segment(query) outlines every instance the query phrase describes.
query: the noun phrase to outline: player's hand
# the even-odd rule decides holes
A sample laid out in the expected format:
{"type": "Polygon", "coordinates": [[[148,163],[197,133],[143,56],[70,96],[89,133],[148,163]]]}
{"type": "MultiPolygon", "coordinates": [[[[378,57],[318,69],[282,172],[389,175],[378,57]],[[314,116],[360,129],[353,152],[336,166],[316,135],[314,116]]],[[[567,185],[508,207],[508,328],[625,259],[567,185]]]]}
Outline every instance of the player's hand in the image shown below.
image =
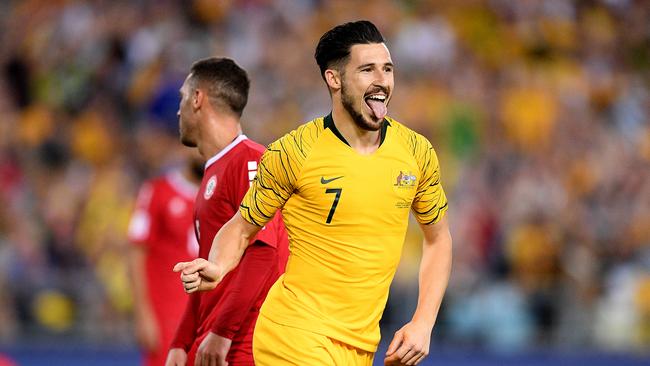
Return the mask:
{"type": "Polygon", "coordinates": [[[232,340],[218,335],[210,331],[198,347],[194,366],[227,366],[226,357],[232,343],[232,340]]]}
{"type": "Polygon", "coordinates": [[[417,365],[428,355],[429,351],[431,333],[432,329],[426,324],[418,323],[411,321],[395,333],[395,335],[388,348],[384,362],[385,365],[417,365]]]}
{"type": "Polygon", "coordinates": [[[159,329],[153,314],[149,311],[142,311],[140,314],[135,316],[135,333],[138,343],[143,350],[152,352],[160,346],[159,329]]]}
{"type": "Polygon", "coordinates": [[[184,289],[186,293],[192,293],[196,291],[205,291],[214,289],[222,279],[221,273],[221,269],[215,264],[202,258],[198,258],[190,262],[182,262],[178,263],[174,266],[173,271],[181,273],[180,277],[183,284],[184,289]]]}
{"type": "Polygon", "coordinates": [[[187,355],[186,351],[180,348],[171,348],[168,354],[166,361],[165,366],[185,366],[187,361],[187,355]]]}

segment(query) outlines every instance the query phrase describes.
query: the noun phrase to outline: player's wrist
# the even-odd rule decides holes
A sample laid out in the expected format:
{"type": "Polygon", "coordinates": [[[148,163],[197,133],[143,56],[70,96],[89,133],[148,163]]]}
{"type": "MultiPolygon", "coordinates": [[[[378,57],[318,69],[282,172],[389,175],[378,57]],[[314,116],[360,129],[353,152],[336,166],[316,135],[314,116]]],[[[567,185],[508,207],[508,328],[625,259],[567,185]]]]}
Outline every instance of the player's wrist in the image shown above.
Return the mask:
{"type": "Polygon", "coordinates": [[[419,327],[423,328],[427,330],[431,333],[435,324],[435,322],[436,318],[429,315],[415,314],[412,319],[411,323],[419,327]]]}
{"type": "Polygon", "coordinates": [[[169,352],[171,352],[175,350],[179,350],[185,352],[183,353],[188,353],[190,348],[190,345],[182,342],[177,341],[175,342],[174,342],[170,345],[169,352]]]}
{"type": "Polygon", "coordinates": [[[233,340],[235,335],[236,335],[236,332],[223,327],[214,327],[211,329],[211,333],[215,334],[217,336],[228,339],[232,341],[233,340]]]}
{"type": "Polygon", "coordinates": [[[209,261],[208,267],[209,271],[206,273],[214,287],[221,282],[228,272],[225,267],[225,266],[221,264],[216,261],[209,261]]]}

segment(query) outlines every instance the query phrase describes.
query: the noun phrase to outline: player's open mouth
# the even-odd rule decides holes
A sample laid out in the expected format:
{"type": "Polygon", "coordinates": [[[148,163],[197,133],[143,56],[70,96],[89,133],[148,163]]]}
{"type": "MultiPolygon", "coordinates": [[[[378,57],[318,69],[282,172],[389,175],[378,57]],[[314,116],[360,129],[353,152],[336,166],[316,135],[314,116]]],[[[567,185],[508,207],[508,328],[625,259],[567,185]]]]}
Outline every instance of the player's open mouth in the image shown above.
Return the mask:
{"type": "Polygon", "coordinates": [[[387,109],[386,104],[387,96],[383,94],[371,94],[364,98],[366,104],[372,112],[376,120],[383,120],[387,113],[387,109]]]}

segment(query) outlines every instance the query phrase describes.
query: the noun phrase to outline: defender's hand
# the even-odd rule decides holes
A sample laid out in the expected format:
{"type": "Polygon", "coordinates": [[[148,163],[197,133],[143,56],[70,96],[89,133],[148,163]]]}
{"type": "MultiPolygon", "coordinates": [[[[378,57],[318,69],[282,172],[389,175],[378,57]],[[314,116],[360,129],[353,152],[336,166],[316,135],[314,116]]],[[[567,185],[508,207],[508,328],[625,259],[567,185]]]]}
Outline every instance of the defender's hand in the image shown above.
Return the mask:
{"type": "Polygon", "coordinates": [[[195,366],[210,366],[214,365],[219,366],[227,366],[226,357],[232,343],[232,340],[218,335],[210,331],[207,336],[203,340],[197,350],[197,354],[195,360],[195,366]]]}
{"type": "Polygon", "coordinates": [[[164,366],[185,366],[187,361],[187,355],[186,351],[180,348],[173,348],[169,350],[167,358],[164,366]]]}
{"type": "Polygon", "coordinates": [[[218,285],[222,278],[221,273],[221,269],[217,265],[202,258],[198,258],[190,262],[182,262],[178,263],[174,266],[173,271],[181,273],[180,277],[186,293],[192,293],[198,291],[205,291],[214,289],[218,285]]]}

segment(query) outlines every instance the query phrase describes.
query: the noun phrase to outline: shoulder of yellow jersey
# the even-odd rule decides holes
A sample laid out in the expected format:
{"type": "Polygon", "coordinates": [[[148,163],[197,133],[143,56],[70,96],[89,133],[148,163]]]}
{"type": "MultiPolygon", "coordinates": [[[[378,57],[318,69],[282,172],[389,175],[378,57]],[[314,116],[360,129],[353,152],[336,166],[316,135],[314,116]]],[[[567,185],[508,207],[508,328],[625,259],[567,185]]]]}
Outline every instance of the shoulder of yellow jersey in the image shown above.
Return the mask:
{"type": "Polygon", "coordinates": [[[403,144],[413,155],[413,156],[419,163],[423,161],[424,155],[430,155],[434,151],[431,143],[427,138],[411,129],[399,122],[389,117],[385,117],[390,123],[390,127],[393,131],[393,136],[395,136],[399,142],[403,144]]]}
{"type": "Polygon", "coordinates": [[[323,124],[323,118],[320,117],[306,123],[289,132],[277,140],[271,143],[268,147],[269,150],[277,150],[289,155],[293,159],[300,161],[302,161],[308,156],[311,149],[320,136],[324,129],[323,124]]]}
{"type": "Polygon", "coordinates": [[[299,175],[305,162],[317,140],[321,136],[324,129],[323,122],[323,118],[317,118],[304,124],[289,132],[277,140],[269,144],[261,162],[266,168],[277,173],[286,176],[286,183],[287,187],[291,187],[299,175]]]}
{"type": "Polygon", "coordinates": [[[396,121],[389,119],[391,124],[392,134],[412,155],[420,170],[420,178],[416,195],[414,199],[412,207],[416,218],[420,223],[428,225],[438,222],[444,215],[448,206],[446,195],[442,187],[440,176],[440,168],[436,153],[428,139],[396,121]]]}

